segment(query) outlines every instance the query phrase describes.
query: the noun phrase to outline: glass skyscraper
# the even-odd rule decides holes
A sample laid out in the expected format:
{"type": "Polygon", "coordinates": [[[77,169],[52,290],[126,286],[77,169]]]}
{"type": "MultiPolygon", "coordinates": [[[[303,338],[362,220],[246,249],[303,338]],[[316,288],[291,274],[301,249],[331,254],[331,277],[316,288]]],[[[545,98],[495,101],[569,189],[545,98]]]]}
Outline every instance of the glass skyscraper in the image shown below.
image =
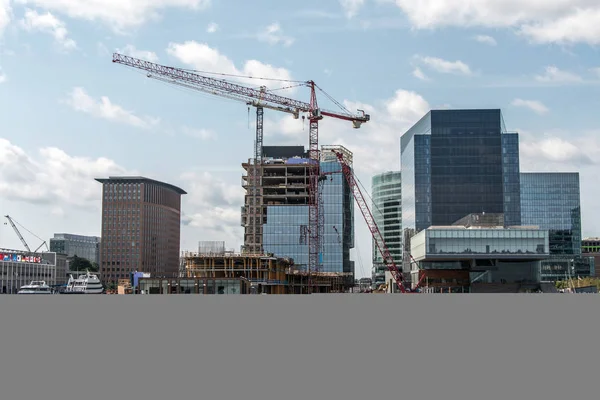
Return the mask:
{"type": "Polygon", "coordinates": [[[505,226],[520,225],[521,214],[520,209],[518,133],[506,132],[501,109],[472,109],[467,110],[432,110],[401,136],[402,206],[402,222],[404,246],[404,267],[406,272],[410,261],[406,252],[409,240],[412,235],[431,226],[448,226],[471,213],[503,213],[505,226]]]}
{"type": "Polygon", "coordinates": [[[432,110],[401,137],[402,207],[403,228],[420,231],[430,226],[450,225],[470,213],[504,213],[505,225],[520,225],[520,213],[518,133],[506,133],[500,109],[484,110],[432,110]]]}
{"type": "Polygon", "coordinates": [[[567,268],[571,268],[573,274],[581,276],[588,276],[593,274],[594,266],[589,257],[581,257],[582,248],[580,192],[579,173],[522,173],[520,180],[522,223],[526,225],[534,225],[549,231],[550,259],[542,262],[542,272],[541,276],[543,280],[551,280],[564,279],[567,272],[567,268]]]}
{"type": "MultiPolygon", "coordinates": [[[[401,172],[397,171],[390,171],[372,177],[372,198],[373,202],[371,210],[376,223],[396,264],[400,267],[402,262],[402,232],[401,215],[402,211],[401,204],[401,172]]],[[[382,257],[374,241],[371,249],[373,253],[372,258],[373,262],[372,281],[374,288],[385,282],[385,272],[387,268],[383,263],[382,257]]]]}
{"type": "MultiPolygon", "coordinates": [[[[322,233],[322,251],[319,257],[320,272],[350,273],[354,275],[354,262],[350,260],[350,249],[354,247],[354,201],[348,185],[341,171],[341,165],[336,161],[328,161],[332,158],[327,158],[327,161],[320,161],[320,167],[325,179],[320,183],[322,192],[320,212],[324,214],[324,223],[322,233]]],[[[280,200],[274,197],[265,197],[266,218],[262,226],[262,241],[265,253],[271,253],[276,256],[293,258],[296,265],[299,269],[307,269],[309,259],[308,204],[284,204],[294,198],[286,192],[287,200],[282,195],[280,200]]],[[[274,171],[271,176],[264,177],[263,187],[268,188],[268,180],[280,179],[277,170],[288,171],[285,175],[292,176],[292,171],[298,170],[303,175],[293,178],[305,181],[307,172],[301,158],[296,159],[292,158],[288,159],[282,158],[284,164],[270,167],[267,171],[274,171]]],[[[287,187],[297,188],[287,180],[287,187]]],[[[298,196],[303,197],[305,192],[304,187],[298,196]]]]}

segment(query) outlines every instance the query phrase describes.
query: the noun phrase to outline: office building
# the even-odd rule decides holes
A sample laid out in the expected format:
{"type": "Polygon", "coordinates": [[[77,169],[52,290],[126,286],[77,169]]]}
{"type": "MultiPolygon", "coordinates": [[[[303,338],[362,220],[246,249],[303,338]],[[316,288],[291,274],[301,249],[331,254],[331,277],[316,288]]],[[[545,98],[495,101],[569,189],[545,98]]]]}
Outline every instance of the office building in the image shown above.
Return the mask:
{"type": "MultiPolygon", "coordinates": [[[[255,254],[272,254],[278,257],[292,258],[297,268],[307,270],[309,258],[308,212],[309,158],[303,146],[264,146],[259,181],[252,181],[253,159],[241,165],[248,173],[242,177],[242,185],[246,190],[245,203],[242,208],[241,223],[245,230],[243,252],[255,254]]],[[[323,178],[320,183],[322,196],[320,211],[323,215],[323,225],[321,233],[321,250],[319,258],[319,272],[346,274],[349,278],[349,286],[354,284],[354,264],[350,259],[350,249],[354,247],[353,198],[338,161],[330,150],[335,149],[343,152],[347,160],[351,163],[353,154],[341,146],[322,146],[320,167],[323,178]]]]}
{"type": "Polygon", "coordinates": [[[534,227],[504,227],[503,214],[471,214],[449,226],[431,226],[411,238],[411,252],[415,263],[411,263],[411,270],[413,287],[420,281],[425,291],[451,293],[484,292],[514,292],[540,289],[540,265],[549,255],[548,231],[534,227]]]}
{"type": "Polygon", "coordinates": [[[520,183],[522,221],[524,225],[533,225],[549,231],[550,258],[542,263],[542,280],[551,281],[564,279],[568,274],[567,268],[571,268],[571,273],[577,276],[590,276],[594,270],[593,258],[582,256],[581,215],[579,173],[521,173],[520,183]]]}
{"type": "Polygon", "coordinates": [[[582,240],[582,255],[588,257],[594,257],[594,262],[595,272],[593,276],[600,277],[600,238],[586,238],[582,240]]]}
{"type": "Polygon", "coordinates": [[[133,271],[147,272],[155,276],[177,277],[179,272],[180,227],[181,215],[181,196],[187,192],[173,185],[142,177],[110,177],[105,179],[95,179],[103,185],[102,204],[102,240],[100,246],[100,276],[104,282],[116,283],[120,279],[127,279],[133,271]]]}
{"type": "Polygon", "coordinates": [[[418,232],[432,225],[449,225],[471,213],[503,213],[506,226],[520,225],[519,158],[517,133],[508,133],[505,128],[501,110],[497,109],[469,110],[431,110],[401,137],[402,205],[402,229],[412,229],[418,232]]]}
{"type": "MultiPolygon", "coordinates": [[[[402,216],[401,199],[401,172],[397,171],[391,171],[372,176],[372,183],[371,187],[372,193],[371,197],[373,202],[371,209],[374,219],[384,239],[392,257],[398,266],[401,267],[402,261],[402,227],[401,220],[402,216]]],[[[375,242],[373,240],[372,249],[372,256],[373,264],[372,277],[373,289],[385,283],[385,273],[388,268],[384,265],[382,256],[375,242]]]]}
{"type": "Polygon", "coordinates": [[[66,255],[67,257],[71,257],[75,256],[86,259],[93,263],[99,264],[100,237],[78,235],[63,233],[54,234],[54,237],[50,239],[50,251],[66,255]]]}
{"type": "MultiPolygon", "coordinates": [[[[50,287],[64,282],[64,279],[57,279],[56,254],[52,252],[34,253],[8,249],[0,249],[0,293],[5,294],[16,294],[21,286],[27,285],[32,281],[45,281],[50,287]]],[[[65,273],[61,271],[61,274],[65,273]]]]}
{"type": "Polygon", "coordinates": [[[403,259],[403,269],[406,279],[410,280],[411,261],[410,256],[410,237],[431,226],[447,226],[472,213],[502,213],[505,226],[520,226],[520,209],[518,133],[510,133],[506,130],[500,109],[472,109],[468,110],[431,110],[401,137],[403,259]]]}

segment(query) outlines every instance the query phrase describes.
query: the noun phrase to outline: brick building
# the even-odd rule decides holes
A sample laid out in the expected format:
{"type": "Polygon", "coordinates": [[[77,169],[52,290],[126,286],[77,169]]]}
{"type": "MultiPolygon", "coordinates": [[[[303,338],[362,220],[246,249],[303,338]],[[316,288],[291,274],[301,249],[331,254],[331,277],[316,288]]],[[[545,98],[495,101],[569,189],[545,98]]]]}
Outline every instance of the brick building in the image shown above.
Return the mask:
{"type": "Polygon", "coordinates": [[[106,179],[95,179],[103,184],[102,207],[102,241],[100,247],[100,276],[105,283],[115,283],[121,278],[127,278],[132,271],[148,272],[155,276],[177,276],[179,268],[181,194],[187,194],[184,190],[173,185],[142,177],[110,177],[106,179]]]}

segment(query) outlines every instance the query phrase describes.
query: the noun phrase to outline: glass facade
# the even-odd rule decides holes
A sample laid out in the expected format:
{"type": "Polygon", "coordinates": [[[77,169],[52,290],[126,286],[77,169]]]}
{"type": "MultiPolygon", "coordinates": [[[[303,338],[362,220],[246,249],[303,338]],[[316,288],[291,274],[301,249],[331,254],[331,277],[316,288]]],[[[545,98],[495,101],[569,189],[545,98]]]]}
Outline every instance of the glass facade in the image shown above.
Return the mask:
{"type": "Polygon", "coordinates": [[[54,234],[54,238],[50,238],[50,251],[60,254],[65,254],[69,257],[77,256],[89,260],[90,262],[99,264],[99,256],[100,238],[93,236],[87,236],[68,234],[54,234]]]}
{"type": "Polygon", "coordinates": [[[507,225],[520,225],[518,133],[505,133],[501,111],[497,109],[485,110],[432,110],[401,137],[401,169],[403,173],[402,192],[403,229],[414,229],[418,232],[432,225],[450,225],[470,213],[508,213],[505,219],[507,225]]]}
{"type": "Polygon", "coordinates": [[[521,211],[520,188],[520,178],[519,141],[518,134],[514,133],[504,133],[502,136],[502,153],[504,196],[504,220],[505,226],[517,226],[521,225],[521,211]]]}
{"type": "Polygon", "coordinates": [[[441,111],[432,111],[431,124],[431,179],[432,225],[437,226],[450,225],[468,214],[477,212],[500,213],[504,212],[503,199],[503,184],[501,118],[499,110],[443,110],[441,111]]]}
{"type": "MultiPolygon", "coordinates": [[[[394,172],[388,172],[377,175],[372,178],[372,211],[374,219],[396,264],[400,267],[402,260],[401,193],[401,174],[398,170],[394,172]]],[[[372,250],[373,267],[372,276],[373,287],[377,287],[381,284],[385,283],[385,272],[387,269],[383,262],[380,252],[375,243],[373,241],[372,250]]]]}
{"type": "MultiPolygon", "coordinates": [[[[324,272],[339,272],[354,273],[354,265],[350,260],[350,249],[354,247],[353,198],[338,162],[321,162],[321,171],[326,175],[326,180],[322,182],[322,205],[321,210],[324,214],[324,221],[322,239],[322,251],[320,255],[320,264],[319,271],[324,272]]],[[[279,257],[292,257],[298,269],[306,269],[309,262],[308,205],[267,205],[266,221],[263,225],[263,241],[264,251],[279,257]]]]}
{"type": "Polygon", "coordinates": [[[535,225],[549,231],[549,242],[551,258],[542,263],[542,279],[551,281],[564,279],[570,267],[573,274],[580,276],[589,276],[594,274],[594,265],[593,258],[581,256],[582,250],[580,192],[579,173],[522,173],[520,180],[522,223],[526,225],[535,225]]]}
{"type": "Polygon", "coordinates": [[[475,257],[524,259],[531,258],[545,258],[549,255],[548,246],[548,231],[538,229],[487,229],[483,228],[473,229],[458,228],[454,229],[438,229],[432,228],[415,235],[411,241],[411,249],[413,257],[417,260],[426,259],[443,259],[456,256],[471,258],[475,257]]]}
{"type": "Polygon", "coordinates": [[[579,173],[522,173],[521,178],[521,199],[522,221],[524,225],[534,225],[549,231],[550,239],[550,253],[554,255],[558,254],[581,255],[581,221],[579,173]]]}

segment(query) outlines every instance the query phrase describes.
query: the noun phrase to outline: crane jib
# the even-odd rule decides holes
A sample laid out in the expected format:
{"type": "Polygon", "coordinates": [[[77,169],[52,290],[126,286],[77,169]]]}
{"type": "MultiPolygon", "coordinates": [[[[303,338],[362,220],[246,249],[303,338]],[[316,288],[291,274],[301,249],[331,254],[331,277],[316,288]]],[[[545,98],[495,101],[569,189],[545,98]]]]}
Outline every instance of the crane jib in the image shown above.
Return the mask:
{"type": "MultiPolygon", "coordinates": [[[[309,103],[278,95],[258,89],[251,88],[224,80],[200,75],[196,73],[173,67],[166,66],[124,55],[117,53],[113,53],[113,62],[154,73],[163,77],[168,77],[176,81],[181,81],[205,91],[215,90],[214,95],[232,95],[241,100],[245,99],[250,102],[254,102],[258,101],[266,106],[271,105],[281,106],[291,108],[297,112],[311,112],[312,108],[311,104],[309,103]]],[[[369,121],[370,115],[359,116],[348,114],[322,110],[323,115],[335,118],[363,123],[369,121]]]]}

